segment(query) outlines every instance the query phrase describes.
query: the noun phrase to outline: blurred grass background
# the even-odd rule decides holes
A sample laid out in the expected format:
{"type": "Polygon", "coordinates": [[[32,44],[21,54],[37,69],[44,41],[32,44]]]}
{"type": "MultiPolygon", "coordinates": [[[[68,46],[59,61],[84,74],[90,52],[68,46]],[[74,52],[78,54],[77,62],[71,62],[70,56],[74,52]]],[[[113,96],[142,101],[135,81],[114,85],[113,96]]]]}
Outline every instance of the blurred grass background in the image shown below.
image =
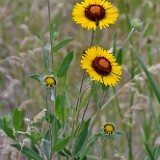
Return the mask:
{"type": "MultiPolygon", "coordinates": [[[[47,2],[43,0],[36,0],[32,1],[28,0],[1,0],[0,3],[0,115],[10,114],[16,106],[25,112],[26,116],[31,119],[40,109],[45,107],[44,95],[45,93],[38,83],[28,76],[34,73],[46,73],[43,64],[43,53],[40,42],[37,36],[39,34],[41,35],[44,43],[49,43],[49,35],[47,2]]],[[[101,125],[107,121],[113,122],[119,130],[123,130],[123,124],[131,125],[129,121],[131,112],[133,116],[133,123],[132,127],[133,133],[133,151],[135,160],[146,159],[146,151],[143,142],[147,142],[152,147],[160,144],[154,124],[149,101],[147,95],[147,91],[151,92],[152,100],[159,120],[159,105],[147,80],[138,62],[135,57],[131,57],[131,49],[127,46],[123,51],[123,74],[122,79],[115,89],[118,90],[123,87],[120,93],[108,106],[100,116],[98,121],[95,125],[95,130],[101,125]],[[135,76],[139,74],[135,80],[128,84],[132,71],[135,76]],[[117,104],[122,109],[123,117],[118,114],[117,104]],[[130,102],[131,91],[134,95],[134,100],[132,106],[130,102]],[[132,70],[131,65],[132,60],[134,63],[134,70],[132,70]]],[[[159,17],[160,13],[160,0],[114,0],[111,2],[119,8],[119,18],[116,24],[106,29],[96,32],[94,43],[106,49],[112,48],[114,34],[117,33],[117,48],[121,47],[130,29],[129,21],[133,18],[139,18],[143,21],[145,26],[142,32],[135,32],[131,38],[132,44],[136,49],[152,74],[157,86],[160,86],[160,50],[159,46],[160,42],[160,21],[159,17]]],[[[54,59],[55,70],[69,49],[74,51],[74,59],[68,73],[68,80],[71,101],[74,105],[76,100],[74,95],[77,94],[75,81],[80,82],[82,73],[79,63],[83,50],[89,46],[90,42],[91,32],[81,28],[81,26],[75,24],[72,20],[71,14],[73,6],[77,1],[51,0],[51,13],[52,21],[56,23],[60,35],[56,43],[66,37],[73,36],[74,40],[66,47],[61,50],[54,59]]],[[[128,148],[126,138],[121,138],[116,141],[108,141],[106,153],[107,151],[108,159],[122,159],[127,157],[128,148]]],[[[92,151],[92,155],[98,155],[101,153],[100,148],[101,144],[99,141],[92,151]]],[[[64,86],[63,81],[59,81],[59,93],[63,92],[64,86]]],[[[111,89],[108,96],[108,100],[113,95],[114,91],[111,89]]],[[[89,115],[96,111],[93,107],[88,112],[89,115]]]]}

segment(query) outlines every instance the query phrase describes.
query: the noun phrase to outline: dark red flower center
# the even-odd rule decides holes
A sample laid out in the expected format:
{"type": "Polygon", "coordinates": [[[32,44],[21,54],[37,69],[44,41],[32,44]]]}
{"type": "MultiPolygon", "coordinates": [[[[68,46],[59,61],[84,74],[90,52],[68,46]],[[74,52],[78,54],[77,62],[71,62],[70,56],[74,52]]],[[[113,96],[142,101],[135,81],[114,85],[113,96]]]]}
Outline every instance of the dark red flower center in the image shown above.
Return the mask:
{"type": "Polygon", "coordinates": [[[97,23],[102,19],[104,18],[106,14],[105,10],[102,6],[95,4],[91,5],[89,5],[85,10],[85,15],[89,20],[94,21],[97,23]]]}
{"type": "Polygon", "coordinates": [[[112,68],[111,63],[108,61],[109,60],[104,57],[97,57],[93,60],[92,65],[92,67],[96,72],[102,76],[106,76],[111,72],[112,68]]]}

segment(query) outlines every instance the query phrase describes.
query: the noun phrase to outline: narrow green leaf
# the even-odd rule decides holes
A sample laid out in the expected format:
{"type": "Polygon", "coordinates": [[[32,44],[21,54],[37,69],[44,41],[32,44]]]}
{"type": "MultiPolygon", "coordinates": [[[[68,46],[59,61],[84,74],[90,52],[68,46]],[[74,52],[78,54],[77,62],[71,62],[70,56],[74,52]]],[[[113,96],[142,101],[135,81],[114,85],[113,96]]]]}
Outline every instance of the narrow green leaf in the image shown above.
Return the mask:
{"type": "Polygon", "coordinates": [[[90,93],[88,93],[85,97],[80,106],[80,108],[84,108],[82,107],[86,106],[87,103],[90,97],[90,93]]]}
{"type": "Polygon", "coordinates": [[[59,32],[57,30],[58,27],[57,24],[56,24],[53,22],[51,22],[50,29],[51,36],[51,40],[54,41],[58,38],[59,34],[59,32]]]}
{"type": "Polygon", "coordinates": [[[63,40],[53,47],[52,52],[53,50],[53,53],[57,52],[57,51],[66,45],[71,41],[73,40],[73,37],[69,37],[63,40]]]}
{"type": "Polygon", "coordinates": [[[20,124],[20,120],[21,112],[16,108],[15,107],[13,114],[13,120],[14,128],[15,130],[19,130],[20,124]]]}
{"type": "Polygon", "coordinates": [[[113,50],[113,55],[116,55],[116,47],[117,37],[117,33],[115,31],[114,37],[113,50]]]}
{"type": "Polygon", "coordinates": [[[96,137],[93,137],[87,144],[85,148],[81,154],[80,159],[81,160],[83,160],[84,156],[85,157],[89,150],[94,144],[97,139],[96,137]]]}
{"type": "Polygon", "coordinates": [[[53,136],[54,140],[54,145],[57,144],[58,140],[58,127],[57,123],[58,123],[56,119],[54,120],[54,124],[52,124],[53,128],[52,131],[53,129],[53,135],[54,137],[53,136]]]}
{"type": "Polygon", "coordinates": [[[9,128],[4,120],[0,119],[0,128],[6,133],[8,137],[14,140],[15,138],[14,134],[13,133],[13,129],[9,128]]]}
{"type": "MultiPolygon", "coordinates": [[[[98,87],[95,83],[95,89],[93,91],[93,98],[94,102],[98,108],[99,105],[99,96],[98,92],[99,94],[98,90],[99,92],[98,87]]],[[[83,103],[83,102],[82,101],[82,103],[83,103]]]]}
{"type": "Polygon", "coordinates": [[[44,153],[48,160],[49,160],[51,151],[50,147],[49,136],[49,131],[48,131],[45,136],[43,140],[43,149],[44,153]]]}
{"type": "Polygon", "coordinates": [[[121,65],[122,63],[122,49],[119,49],[116,56],[117,56],[117,63],[121,65]]]}
{"type": "Polygon", "coordinates": [[[12,144],[11,146],[15,147],[16,148],[20,151],[21,149],[21,153],[25,155],[28,159],[41,160],[43,160],[42,157],[39,157],[41,156],[32,150],[28,148],[24,147],[20,148],[22,147],[18,144],[12,144]]]}
{"type": "Polygon", "coordinates": [[[148,70],[146,66],[143,62],[139,55],[139,54],[132,46],[131,44],[131,46],[132,50],[139,62],[147,77],[149,81],[156,96],[160,104],[160,93],[157,86],[156,85],[152,77],[152,76],[148,70]]]}
{"type": "MultiPolygon", "coordinates": [[[[71,155],[70,151],[67,149],[65,148],[57,153],[60,155],[66,157],[70,159],[71,155]]],[[[75,158],[75,160],[76,160],[76,159],[75,158]]]]}
{"type": "Polygon", "coordinates": [[[155,159],[159,159],[157,158],[160,157],[160,146],[158,146],[154,148],[153,152],[155,159]]]}
{"type": "Polygon", "coordinates": [[[49,114],[49,116],[46,116],[46,120],[47,120],[47,122],[49,122],[52,123],[53,126],[55,120],[57,121],[57,126],[59,130],[61,128],[61,124],[57,118],[55,118],[55,116],[53,114],[49,114]],[[49,119],[50,118],[50,119],[49,119]],[[50,120],[50,121],[49,121],[50,120]]]}
{"type": "Polygon", "coordinates": [[[59,142],[55,145],[53,147],[52,151],[53,153],[58,152],[63,149],[65,148],[69,141],[70,137],[70,136],[63,139],[63,140],[59,142]]]}
{"type": "Polygon", "coordinates": [[[30,149],[37,153],[38,155],[39,153],[38,146],[32,142],[31,143],[31,148],[30,149]]]}
{"type": "Polygon", "coordinates": [[[152,111],[152,114],[154,119],[155,125],[157,129],[159,135],[160,137],[160,130],[157,116],[155,112],[155,108],[154,110],[155,107],[153,105],[150,93],[148,91],[148,97],[150,102],[150,106],[152,111]]]}
{"type": "Polygon", "coordinates": [[[71,62],[73,58],[73,51],[70,51],[66,57],[64,59],[61,64],[57,74],[57,78],[62,78],[60,77],[64,76],[68,69],[71,62]]]}
{"type": "Polygon", "coordinates": [[[80,156],[80,160],[83,160],[84,156],[85,157],[89,150],[94,144],[97,139],[102,139],[106,138],[107,139],[116,138],[120,136],[125,134],[125,133],[120,131],[116,131],[116,133],[110,136],[106,135],[102,133],[95,134],[87,144],[85,148],[82,152],[80,156]]]}
{"type": "Polygon", "coordinates": [[[145,143],[144,144],[145,146],[149,156],[151,160],[156,160],[154,157],[154,156],[148,145],[145,143]]]}
{"type": "Polygon", "coordinates": [[[43,55],[45,67],[47,70],[49,67],[49,55],[48,44],[44,45],[46,46],[42,46],[43,50],[43,55]]]}
{"type": "Polygon", "coordinates": [[[44,45],[41,34],[38,33],[37,36],[41,44],[41,46],[43,50],[43,56],[45,68],[48,69],[49,67],[49,49],[48,48],[50,47],[49,44],[44,45]]]}
{"type": "Polygon", "coordinates": [[[64,108],[64,95],[59,95],[56,97],[55,106],[56,115],[58,119],[61,118],[62,118],[63,113],[62,115],[64,108]]]}
{"type": "Polygon", "coordinates": [[[38,74],[33,74],[29,76],[34,79],[35,79],[39,82],[42,82],[43,80],[44,75],[38,74]]]}
{"type": "Polygon", "coordinates": [[[79,135],[76,143],[75,152],[76,156],[81,150],[81,148],[82,148],[86,138],[87,138],[89,125],[90,121],[89,119],[84,125],[84,127],[80,134],[79,135]]]}
{"type": "Polygon", "coordinates": [[[98,139],[104,138],[108,139],[112,139],[117,138],[125,134],[124,132],[120,131],[116,131],[115,133],[111,135],[107,135],[103,133],[99,133],[94,135],[95,138],[98,139]]]}

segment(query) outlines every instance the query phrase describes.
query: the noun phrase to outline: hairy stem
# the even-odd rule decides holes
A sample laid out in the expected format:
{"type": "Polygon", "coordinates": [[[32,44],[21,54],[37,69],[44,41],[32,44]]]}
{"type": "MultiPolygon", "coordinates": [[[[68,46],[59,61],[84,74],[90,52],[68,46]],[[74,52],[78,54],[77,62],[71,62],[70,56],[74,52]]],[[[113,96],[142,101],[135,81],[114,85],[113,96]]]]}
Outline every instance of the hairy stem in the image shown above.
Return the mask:
{"type": "Polygon", "coordinates": [[[51,64],[51,68],[50,68],[53,73],[54,68],[53,61],[53,42],[52,31],[52,27],[51,29],[52,25],[51,22],[50,9],[50,2],[51,1],[47,0],[48,8],[48,15],[49,27],[50,41],[51,49],[50,54],[51,64]]]}
{"type": "MultiPolygon", "coordinates": [[[[47,115],[49,127],[49,131],[50,145],[50,150],[52,150],[53,139],[52,138],[52,132],[50,119],[49,112],[50,114],[48,103],[48,90],[46,90],[46,94],[45,97],[46,103],[47,115]]],[[[52,158],[52,152],[50,152],[50,159],[49,160],[53,159],[52,158]]]]}
{"type": "Polygon", "coordinates": [[[92,85],[89,98],[83,113],[81,121],[76,134],[75,136],[75,140],[73,144],[72,155],[71,156],[71,160],[74,160],[75,152],[75,148],[78,137],[80,133],[79,133],[83,123],[85,115],[89,105],[92,93],[92,91],[94,87],[94,83],[93,81],[92,85]]]}
{"type": "MultiPolygon", "coordinates": [[[[81,97],[83,85],[84,80],[85,76],[85,71],[83,71],[82,79],[81,82],[80,87],[79,94],[76,105],[76,117],[73,121],[72,127],[71,136],[69,144],[69,148],[71,148],[72,142],[74,137],[73,136],[74,131],[75,127],[75,125],[77,125],[80,112],[81,97]]],[[[94,38],[95,32],[96,31],[92,30],[91,38],[90,47],[93,45],[94,38]]]]}

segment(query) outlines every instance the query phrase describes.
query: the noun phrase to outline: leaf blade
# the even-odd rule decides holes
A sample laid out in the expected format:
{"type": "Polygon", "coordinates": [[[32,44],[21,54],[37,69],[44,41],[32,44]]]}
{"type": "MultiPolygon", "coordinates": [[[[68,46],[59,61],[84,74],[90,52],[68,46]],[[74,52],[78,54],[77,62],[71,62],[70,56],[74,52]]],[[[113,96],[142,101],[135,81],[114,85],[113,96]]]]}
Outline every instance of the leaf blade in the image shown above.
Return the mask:
{"type": "Polygon", "coordinates": [[[60,66],[57,74],[57,78],[62,78],[60,77],[64,76],[68,69],[71,62],[73,58],[73,51],[70,51],[66,57],[65,57],[60,66]]]}
{"type": "Polygon", "coordinates": [[[139,55],[139,53],[134,49],[132,45],[131,44],[131,48],[134,54],[138,60],[147,77],[150,83],[155,94],[157,99],[159,102],[160,104],[160,93],[157,86],[156,85],[153,79],[146,66],[143,62],[139,55]]]}
{"type": "Polygon", "coordinates": [[[70,137],[71,136],[64,138],[63,140],[54,145],[54,148],[53,146],[52,151],[53,153],[58,152],[64,148],[66,148],[64,147],[68,144],[70,137]]]}
{"type": "Polygon", "coordinates": [[[16,148],[20,151],[20,149],[22,153],[28,158],[33,158],[35,160],[43,160],[42,157],[38,156],[40,155],[38,154],[32,150],[28,148],[24,147],[22,147],[18,144],[12,144],[11,146],[15,147],[16,148]]]}
{"type": "Polygon", "coordinates": [[[144,144],[145,146],[149,156],[150,156],[151,160],[155,160],[155,159],[152,152],[149,147],[145,142],[144,144]]]}
{"type": "Polygon", "coordinates": [[[53,53],[52,54],[56,52],[60,49],[64,47],[66,45],[71,41],[73,40],[73,37],[69,37],[61,41],[56,45],[53,47],[52,51],[53,53]]]}

